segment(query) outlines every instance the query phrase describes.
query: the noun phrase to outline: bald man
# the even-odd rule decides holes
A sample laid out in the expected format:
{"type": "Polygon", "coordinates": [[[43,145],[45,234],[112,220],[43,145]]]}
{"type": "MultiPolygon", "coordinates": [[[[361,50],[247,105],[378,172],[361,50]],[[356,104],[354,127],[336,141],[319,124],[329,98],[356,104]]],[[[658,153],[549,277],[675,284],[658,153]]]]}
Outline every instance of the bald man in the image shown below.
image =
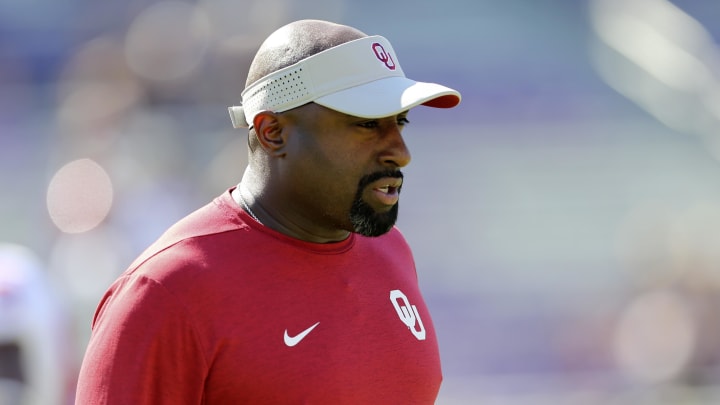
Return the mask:
{"type": "Polygon", "coordinates": [[[382,36],[369,36],[351,27],[315,20],[302,20],[278,29],[262,44],[251,65],[241,105],[228,108],[234,128],[248,128],[249,163],[239,184],[173,226],[135,261],[108,290],[97,309],[78,385],[76,404],[433,404],[442,380],[435,330],[418,286],[416,270],[410,249],[395,225],[403,179],[401,169],[411,161],[402,134],[410,109],[420,105],[448,108],[460,103],[460,93],[439,84],[419,82],[406,78],[391,44],[382,36]]]}

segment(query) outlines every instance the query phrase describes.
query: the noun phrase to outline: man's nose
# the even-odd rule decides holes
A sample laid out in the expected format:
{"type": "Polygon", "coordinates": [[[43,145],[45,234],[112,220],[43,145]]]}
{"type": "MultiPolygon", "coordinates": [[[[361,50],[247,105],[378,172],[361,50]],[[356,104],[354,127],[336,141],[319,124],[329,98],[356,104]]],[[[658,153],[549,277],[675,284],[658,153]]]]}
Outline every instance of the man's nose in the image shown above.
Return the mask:
{"type": "Polygon", "coordinates": [[[386,166],[390,166],[400,168],[407,166],[411,160],[411,154],[403,138],[401,131],[401,127],[398,125],[391,125],[386,131],[382,139],[385,141],[385,147],[380,156],[381,163],[386,166]]]}

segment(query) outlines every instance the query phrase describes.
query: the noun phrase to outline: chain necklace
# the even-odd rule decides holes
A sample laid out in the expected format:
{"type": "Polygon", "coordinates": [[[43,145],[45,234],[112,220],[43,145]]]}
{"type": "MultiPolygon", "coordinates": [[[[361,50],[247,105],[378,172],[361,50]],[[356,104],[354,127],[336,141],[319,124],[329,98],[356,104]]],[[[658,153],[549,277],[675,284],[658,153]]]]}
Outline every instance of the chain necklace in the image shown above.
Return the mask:
{"type": "Polygon", "coordinates": [[[250,208],[248,204],[246,202],[243,196],[242,189],[243,189],[242,185],[238,188],[237,192],[238,198],[245,211],[257,222],[261,224],[263,224],[262,223],[250,208]]]}

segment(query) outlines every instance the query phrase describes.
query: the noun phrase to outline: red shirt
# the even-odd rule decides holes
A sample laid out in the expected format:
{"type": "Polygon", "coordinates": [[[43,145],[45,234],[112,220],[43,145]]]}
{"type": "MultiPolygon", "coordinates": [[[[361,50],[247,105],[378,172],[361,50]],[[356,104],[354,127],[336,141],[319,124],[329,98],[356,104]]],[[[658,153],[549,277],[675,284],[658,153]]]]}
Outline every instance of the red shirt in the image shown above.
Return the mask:
{"type": "Polygon", "coordinates": [[[413,259],[405,240],[397,229],[375,239],[353,234],[343,242],[324,244],[309,243],[285,236],[253,221],[227,193],[177,223],[131,265],[110,288],[99,305],[93,323],[93,329],[79,378],[76,404],[97,404],[433,404],[442,380],[437,342],[431,319],[419,290],[413,259]]]}

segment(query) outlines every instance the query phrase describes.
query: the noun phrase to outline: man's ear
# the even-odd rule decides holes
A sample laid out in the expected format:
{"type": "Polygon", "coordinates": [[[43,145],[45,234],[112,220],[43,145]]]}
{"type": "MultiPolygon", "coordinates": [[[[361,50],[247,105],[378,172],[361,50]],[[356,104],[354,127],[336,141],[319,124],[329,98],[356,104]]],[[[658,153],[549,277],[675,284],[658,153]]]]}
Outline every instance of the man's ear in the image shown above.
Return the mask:
{"type": "Polygon", "coordinates": [[[284,157],[284,147],[286,144],[286,134],[283,130],[283,126],[277,115],[270,111],[261,111],[253,118],[253,125],[259,142],[263,149],[272,156],[284,157]]]}

